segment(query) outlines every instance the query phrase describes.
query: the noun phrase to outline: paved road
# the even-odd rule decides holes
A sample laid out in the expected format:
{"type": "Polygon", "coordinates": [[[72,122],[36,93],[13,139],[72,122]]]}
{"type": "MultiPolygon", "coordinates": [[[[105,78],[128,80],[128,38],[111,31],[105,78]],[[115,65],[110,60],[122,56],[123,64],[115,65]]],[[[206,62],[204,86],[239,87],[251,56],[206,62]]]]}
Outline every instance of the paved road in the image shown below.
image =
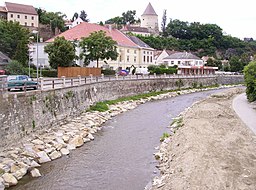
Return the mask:
{"type": "Polygon", "coordinates": [[[256,134],[256,104],[254,103],[248,103],[247,98],[245,93],[244,93],[235,97],[233,101],[233,105],[232,105],[235,111],[245,124],[256,134]]]}

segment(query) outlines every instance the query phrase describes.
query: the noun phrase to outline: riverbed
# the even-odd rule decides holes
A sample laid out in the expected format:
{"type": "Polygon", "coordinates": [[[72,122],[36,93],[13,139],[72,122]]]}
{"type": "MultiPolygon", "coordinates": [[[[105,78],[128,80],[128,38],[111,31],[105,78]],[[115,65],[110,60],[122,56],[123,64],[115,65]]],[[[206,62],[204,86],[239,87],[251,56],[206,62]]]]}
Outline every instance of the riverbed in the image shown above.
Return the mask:
{"type": "Polygon", "coordinates": [[[70,190],[68,189],[77,190],[120,190],[142,190],[151,181],[154,176],[158,175],[158,171],[156,167],[157,163],[153,155],[156,151],[155,147],[159,146],[160,142],[159,140],[163,133],[168,131],[167,126],[172,122],[172,118],[175,117],[187,107],[191,106],[193,103],[206,97],[213,93],[222,91],[223,89],[214,90],[182,95],[172,98],[151,102],[141,105],[134,109],[119,115],[104,124],[103,129],[95,135],[95,140],[86,144],[78,149],[72,151],[70,155],[42,165],[40,169],[42,177],[34,179],[27,176],[20,181],[19,184],[11,189],[28,190],[70,190]]]}

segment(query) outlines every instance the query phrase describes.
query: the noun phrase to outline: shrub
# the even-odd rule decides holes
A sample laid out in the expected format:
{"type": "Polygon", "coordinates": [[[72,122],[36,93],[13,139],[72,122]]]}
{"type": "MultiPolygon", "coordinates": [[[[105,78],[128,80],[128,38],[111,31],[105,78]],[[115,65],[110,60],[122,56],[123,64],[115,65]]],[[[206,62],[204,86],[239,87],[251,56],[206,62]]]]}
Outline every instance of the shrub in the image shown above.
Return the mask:
{"type": "Polygon", "coordinates": [[[42,70],[41,72],[43,77],[57,77],[57,70],[42,70]]]}
{"type": "Polygon", "coordinates": [[[26,70],[22,64],[15,60],[11,61],[6,67],[6,70],[7,74],[14,75],[26,75],[28,74],[26,70]]]}
{"type": "Polygon", "coordinates": [[[105,75],[115,75],[115,70],[107,69],[103,70],[100,72],[105,75]]]}
{"type": "Polygon", "coordinates": [[[245,66],[244,73],[246,88],[246,93],[248,101],[253,102],[251,101],[256,101],[256,61],[252,61],[254,62],[250,62],[246,67],[245,66]]]}

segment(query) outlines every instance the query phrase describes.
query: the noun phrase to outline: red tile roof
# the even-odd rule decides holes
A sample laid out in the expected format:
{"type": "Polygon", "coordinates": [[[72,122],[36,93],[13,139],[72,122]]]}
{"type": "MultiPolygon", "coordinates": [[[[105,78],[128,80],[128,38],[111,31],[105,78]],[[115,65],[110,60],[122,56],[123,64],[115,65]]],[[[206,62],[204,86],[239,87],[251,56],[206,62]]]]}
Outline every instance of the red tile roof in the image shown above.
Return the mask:
{"type": "Polygon", "coordinates": [[[137,45],[124,34],[118,30],[116,29],[110,29],[106,27],[96,24],[89,23],[85,22],[84,22],[80,24],[71,29],[68,30],[46,41],[46,42],[50,42],[54,41],[54,38],[58,36],[60,37],[64,36],[66,40],[74,41],[72,40],[79,40],[83,37],[88,37],[91,33],[102,30],[106,32],[106,35],[112,37],[113,40],[117,42],[118,45],[123,46],[138,47],[138,45],[137,45]]]}
{"type": "Polygon", "coordinates": [[[34,7],[30,5],[19,4],[7,2],[5,2],[6,8],[7,11],[10,12],[19,13],[28,14],[37,15],[37,13],[34,7]]]}

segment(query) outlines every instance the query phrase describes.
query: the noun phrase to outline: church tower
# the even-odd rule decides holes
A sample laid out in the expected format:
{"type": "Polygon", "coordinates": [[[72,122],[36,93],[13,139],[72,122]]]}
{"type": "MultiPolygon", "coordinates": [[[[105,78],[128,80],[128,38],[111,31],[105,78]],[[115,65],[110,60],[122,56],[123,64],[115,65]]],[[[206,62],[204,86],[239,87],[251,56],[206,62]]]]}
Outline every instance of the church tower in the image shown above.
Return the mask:
{"type": "Polygon", "coordinates": [[[159,32],[158,20],[158,16],[155,11],[151,4],[152,3],[149,3],[143,14],[141,16],[141,27],[144,27],[149,29],[149,31],[155,34],[158,34],[159,32]]]}

